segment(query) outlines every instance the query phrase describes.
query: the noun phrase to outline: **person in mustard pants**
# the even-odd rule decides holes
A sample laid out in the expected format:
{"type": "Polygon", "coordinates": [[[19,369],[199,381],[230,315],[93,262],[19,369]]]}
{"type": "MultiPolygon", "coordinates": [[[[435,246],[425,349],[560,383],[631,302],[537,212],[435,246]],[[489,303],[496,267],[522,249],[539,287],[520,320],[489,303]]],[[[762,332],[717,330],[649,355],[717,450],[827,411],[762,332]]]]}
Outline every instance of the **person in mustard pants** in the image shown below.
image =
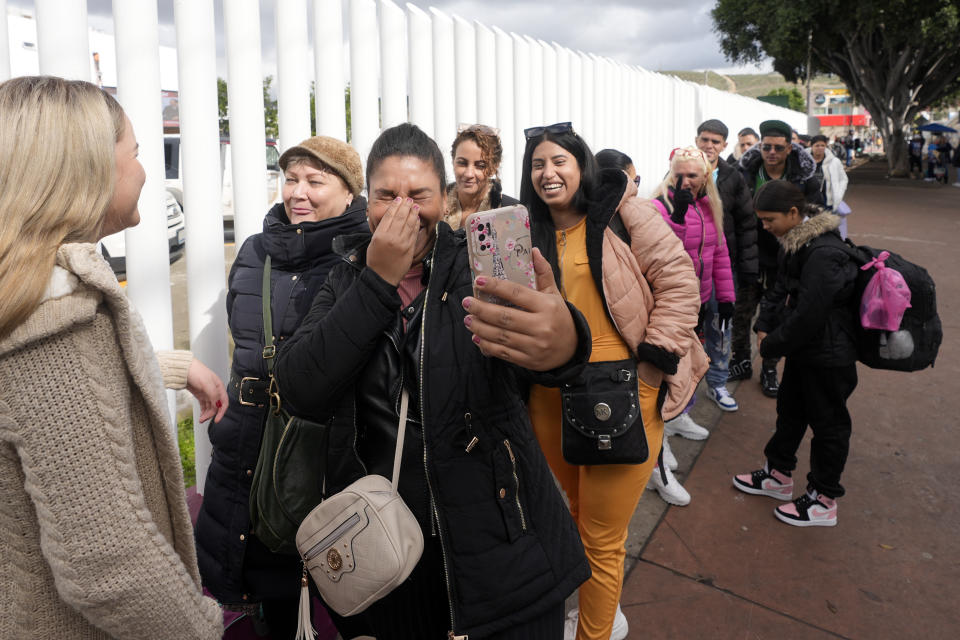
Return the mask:
{"type": "Polygon", "coordinates": [[[636,198],[636,187],[621,170],[600,170],[586,142],[566,123],[527,129],[520,196],[530,213],[533,241],[553,267],[562,296],[584,314],[592,333],[591,363],[629,359],[636,360],[639,405],[650,454],[643,464],[573,465],[565,461],[561,448],[561,390],[534,385],[527,405],[537,438],[551,468],[569,499],[571,513],[578,527],[593,575],[579,590],[579,609],[566,620],[565,640],[601,640],[626,638],[628,623],[619,606],[628,524],[659,455],[664,419],[680,414],[707,368],[707,358],[695,334],[699,304],[699,282],[682,244],[649,201],[636,198]]]}

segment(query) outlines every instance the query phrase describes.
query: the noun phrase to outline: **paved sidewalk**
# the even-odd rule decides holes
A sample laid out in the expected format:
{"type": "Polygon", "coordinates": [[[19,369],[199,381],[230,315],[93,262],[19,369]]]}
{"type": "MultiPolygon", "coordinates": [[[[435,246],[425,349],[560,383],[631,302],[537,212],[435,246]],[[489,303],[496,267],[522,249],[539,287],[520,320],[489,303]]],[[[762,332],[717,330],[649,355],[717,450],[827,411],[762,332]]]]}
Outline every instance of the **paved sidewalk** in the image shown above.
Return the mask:
{"type": "MultiPolygon", "coordinates": [[[[731,476],[762,464],[762,448],[773,429],[776,401],[761,396],[756,380],[742,383],[735,394],[742,408],[736,414],[700,414],[713,433],[701,449],[678,441],[682,472],[696,462],[689,474],[679,474],[694,499],[688,507],[670,507],[655,526],[650,519],[661,506],[652,491],[644,495],[627,548],[633,566],[625,582],[622,603],[634,638],[960,638],[960,513],[952,488],[958,469],[960,394],[960,343],[957,338],[960,297],[960,189],[909,180],[887,181],[885,162],[872,162],[852,171],[847,200],[854,212],[848,222],[855,242],[891,249],[926,267],[935,278],[945,337],[936,368],[909,374],[859,368],[860,382],[849,403],[854,423],[850,454],[843,480],[848,494],[839,501],[838,527],[803,529],[782,524],[771,515],[777,500],[740,493],[731,486],[731,476]]],[[[794,476],[802,483],[808,469],[809,435],[799,453],[800,465],[794,476]]],[[[705,400],[698,407],[703,413],[711,408],[705,400]]]]}

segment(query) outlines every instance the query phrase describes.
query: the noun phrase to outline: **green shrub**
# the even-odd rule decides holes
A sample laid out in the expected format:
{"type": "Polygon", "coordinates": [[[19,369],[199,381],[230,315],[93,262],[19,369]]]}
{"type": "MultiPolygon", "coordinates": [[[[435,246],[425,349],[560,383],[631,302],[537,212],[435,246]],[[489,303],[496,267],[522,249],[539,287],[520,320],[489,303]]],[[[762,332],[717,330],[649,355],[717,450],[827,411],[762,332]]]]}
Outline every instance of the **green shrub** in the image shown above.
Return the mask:
{"type": "Polygon", "coordinates": [[[193,420],[191,416],[181,419],[178,423],[178,439],[181,462],[184,476],[184,484],[185,488],[195,485],[196,481],[195,452],[195,447],[193,425],[193,420]]]}

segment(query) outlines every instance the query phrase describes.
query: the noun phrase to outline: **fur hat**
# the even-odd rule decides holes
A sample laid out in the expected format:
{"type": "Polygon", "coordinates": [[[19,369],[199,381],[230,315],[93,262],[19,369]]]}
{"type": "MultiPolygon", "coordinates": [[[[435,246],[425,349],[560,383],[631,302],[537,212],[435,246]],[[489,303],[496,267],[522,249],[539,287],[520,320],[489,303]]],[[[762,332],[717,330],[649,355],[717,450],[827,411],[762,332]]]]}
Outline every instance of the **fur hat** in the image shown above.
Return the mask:
{"type": "Polygon", "coordinates": [[[364,186],[363,171],[359,155],[352,146],[340,140],[325,136],[314,136],[303,141],[299,144],[284,151],[279,160],[280,168],[285,170],[291,157],[298,156],[306,156],[314,158],[337,173],[344,181],[351,192],[354,196],[359,195],[364,186]]]}

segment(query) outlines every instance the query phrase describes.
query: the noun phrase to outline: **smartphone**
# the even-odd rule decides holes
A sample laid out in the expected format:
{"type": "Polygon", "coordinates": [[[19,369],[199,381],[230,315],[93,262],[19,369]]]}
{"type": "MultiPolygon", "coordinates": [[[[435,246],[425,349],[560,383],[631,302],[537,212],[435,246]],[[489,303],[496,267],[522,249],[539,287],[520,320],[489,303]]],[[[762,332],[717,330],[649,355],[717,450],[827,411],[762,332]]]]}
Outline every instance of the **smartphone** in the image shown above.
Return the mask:
{"type": "MultiPolygon", "coordinates": [[[[482,275],[510,281],[537,290],[532,253],[533,246],[528,213],[524,206],[515,205],[468,215],[464,223],[467,240],[469,264],[474,278],[482,275]]],[[[474,285],[474,294],[478,299],[508,306],[512,305],[494,296],[479,292],[474,285]]]]}

